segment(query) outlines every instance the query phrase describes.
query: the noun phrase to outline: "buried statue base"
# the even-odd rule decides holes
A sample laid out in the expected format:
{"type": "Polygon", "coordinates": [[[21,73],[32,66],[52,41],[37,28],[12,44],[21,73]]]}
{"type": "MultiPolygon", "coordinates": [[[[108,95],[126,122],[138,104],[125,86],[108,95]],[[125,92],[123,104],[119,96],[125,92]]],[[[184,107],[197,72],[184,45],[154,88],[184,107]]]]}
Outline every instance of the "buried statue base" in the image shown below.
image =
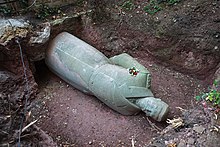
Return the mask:
{"type": "Polygon", "coordinates": [[[111,108],[120,113],[124,115],[132,115],[136,114],[142,110],[146,113],[146,115],[151,117],[158,121],[162,121],[167,118],[168,109],[168,105],[164,102],[159,99],[155,98],[149,88],[150,88],[151,77],[149,71],[145,67],[140,64],[133,58],[127,54],[121,54],[113,57],[109,59],[104,55],[96,49],[83,41],[72,35],[66,32],[63,32],[58,35],[51,43],[46,53],[46,57],[45,61],[49,68],[56,74],[68,83],[87,94],[91,94],[95,96],[111,108]]]}

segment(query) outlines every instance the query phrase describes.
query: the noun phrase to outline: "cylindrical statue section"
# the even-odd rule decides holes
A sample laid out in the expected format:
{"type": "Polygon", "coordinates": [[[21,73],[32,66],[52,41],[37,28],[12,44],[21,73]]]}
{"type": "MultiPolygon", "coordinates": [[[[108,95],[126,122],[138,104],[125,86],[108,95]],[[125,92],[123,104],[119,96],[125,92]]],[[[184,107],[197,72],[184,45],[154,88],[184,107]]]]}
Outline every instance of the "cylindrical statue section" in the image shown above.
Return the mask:
{"type": "Polygon", "coordinates": [[[109,59],[96,49],[90,45],[70,34],[66,32],[64,32],[56,36],[56,37],[51,43],[48,50],[46,52],[46,57],[45,59],[46,63],[50,69],[65,81],[83,92],[92,94],[89,90],[88,84],[91,76],[94,71],[101,66],[108,63],[109,59]]]}

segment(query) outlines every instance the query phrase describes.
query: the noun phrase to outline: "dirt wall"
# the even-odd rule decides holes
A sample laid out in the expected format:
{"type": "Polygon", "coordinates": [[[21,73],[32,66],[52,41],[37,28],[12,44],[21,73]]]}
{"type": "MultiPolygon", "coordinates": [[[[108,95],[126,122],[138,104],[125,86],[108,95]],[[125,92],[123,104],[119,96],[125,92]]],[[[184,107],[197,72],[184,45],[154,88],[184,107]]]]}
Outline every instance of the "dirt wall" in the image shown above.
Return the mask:
{"type": "Polygon", "coordinates": [[[219,56],[220,38],[219,30],[220,28],[219,21],[220,9],[219,11],[220,1],[206,1],[208,0],[197,1],[183,0],[174,5],[166,5],[166,3],[162,3],[161,6],[162,10],[152,15],[147,13],[143,9],[149,2],[142,1],[132,2],[133,7],[130,11],[126,10],[122,7],[123,2],[113,1],[104,1],[102,2],[88,1],[88,8],[94,9],[93,15],[84,18],[85,28],[82,34],[82,38],[95,46],[104,52],[111,55],[123,52],[130,52],[135,56],[142,56],[144,51],[145,52],[152,55],[161,63],[165,65],[187,74],[192,75],[198,78],[204,78],[213,73],[220,60],[219,56]]]}

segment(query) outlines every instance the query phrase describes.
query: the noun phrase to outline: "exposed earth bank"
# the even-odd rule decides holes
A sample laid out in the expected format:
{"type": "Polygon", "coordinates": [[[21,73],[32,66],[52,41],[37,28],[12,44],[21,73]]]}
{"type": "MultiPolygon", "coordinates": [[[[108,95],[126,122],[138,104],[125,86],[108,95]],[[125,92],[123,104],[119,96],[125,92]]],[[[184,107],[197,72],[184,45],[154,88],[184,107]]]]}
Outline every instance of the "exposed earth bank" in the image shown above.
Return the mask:
{"type": "MultiPolygon", "coordinates": [[[[178,116],[182,113],[175,107],[180,107],[184,109],[193,109],[197,115],[197,106],[194,97],[207,89],[208,85],[212,84],[213,80],[219,78],[220,42],[220,23],[220,2],[216,0],[211,1],[205,0],[183,0],[174,5],[168,5],[165,1],[159,5],[163,9],[152,16],[142,9],[151,2],[139,1],[132,2],[132,8],[128,10],[123,5],[125,1],[117,1],[113,0],[96,2],[98,1],[88,0],[79,4],[76,0],[73,5],[61,8],[62,14],[58,14],[53,16],[49,16],[45,23],[34,18],[32,14],[23,16],[30,20],[31,27],[27,29],[27,35],[19,41],[23,50],[24,61],[26,68],[29,86],[27,91],[25,79],[23,75],[24,70],[22,64],[20,55],[19,44],[13,39],[6,46],[0,45],[1,71],[1,104],[2,108],[1,112],[3,124],[8,124],[2,126],[4,133],[1,133],[4,142],[11,139],[16,132],[19,121],[15,114],[21,115],[26,97],[29,97],[29,110],[33,109],[32,119],[34,120],[42,116],[37,125],[51,135],[56,142],[61,145],[70,144],[81,146],[130,146],[134,142],[136,146],[143,146],[147,144],[151,138],[156,136],[158,132],[166,126],[166,123],[157,123],[147,118],[142,114],[135,116],[122,116],[108,108],[93,97],[84,94],[69,86],[51,73],[48,70],[43,63],[44,53],[48,46],[48,43],[59,33],[63,31],[67,31],[87,42],[95,47],[109,57],[124,52],[129,53],[150,70],[152,74],[152,90],[156,97],[159,97],[169,104],[171,109],[169,116],[170,119],[178,116]],[[42,30],[48,26],[52,27],[51,28],[49,40],[41,44],[35,45],[29,43],[30,37],[37,34],[37,30],[42,30]],[[14,117],[16,123],[12,123],[11,119],[4,117],[9,115],[14,117]],[[31,98],[36,98],[31,104],[31,98]],[[39,92],[37,92],[37,83],[39,92]],[[70,16],[67,18],[63,16],[70,16]]],[[[219,123],[218,119],[212,124],[212,115],[205,115],[210,113],[198,113],[207,118],[197,121],[190,125],[188,133],[195,127],[194,124],[205,128],[201,134],[206,133],[211,136],[215,136],[209,130],[214,125],[219,123]],[[203,126],[203,121],[206,126],[203,126]]],[[[161,147],[166,143],[186,144],[198,142],[197,131],[193,130],[190,137],[195,139],[188,142],[181,142],[181,139],[177,139],[165,136],[162,140],[161,147]]],[[[188,128],[184,126],[182,131],[186,133],[188,128]]],[[[200,144],[208,145],[200,140],[200,144]]],[[[218,139],[212,141],[218,143],[218,139]]]]}

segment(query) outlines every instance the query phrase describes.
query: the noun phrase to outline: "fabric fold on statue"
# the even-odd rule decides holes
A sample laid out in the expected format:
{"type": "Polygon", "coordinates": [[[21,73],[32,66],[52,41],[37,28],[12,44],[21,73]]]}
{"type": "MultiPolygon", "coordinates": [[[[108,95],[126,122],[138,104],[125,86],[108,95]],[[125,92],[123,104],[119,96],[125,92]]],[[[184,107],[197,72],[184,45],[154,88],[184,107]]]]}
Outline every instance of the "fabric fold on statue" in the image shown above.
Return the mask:
{"type": "Polygon", "coordinates": [[[158,121],[162,121],[166,118],[168,110],[168,105],[164,102],[159,99],[154,98],[153,94],[150,89],[150,85],[151,79],[150,72],[142,65],[129,55],[125,53],[115,56],[109,59],[103,54],[93,47],[76,37],[66,32],[61,33],[51,42],[49,47],[46,52],[46,56],[45,61],[49,68],[56,74],[68,83],[80,90],[88,94],[92,94],[111,108],[120,113],[124,115],[134,115],[140,112],[141,110],[145,112],[147,116],[151,117],[158,121]]]}

